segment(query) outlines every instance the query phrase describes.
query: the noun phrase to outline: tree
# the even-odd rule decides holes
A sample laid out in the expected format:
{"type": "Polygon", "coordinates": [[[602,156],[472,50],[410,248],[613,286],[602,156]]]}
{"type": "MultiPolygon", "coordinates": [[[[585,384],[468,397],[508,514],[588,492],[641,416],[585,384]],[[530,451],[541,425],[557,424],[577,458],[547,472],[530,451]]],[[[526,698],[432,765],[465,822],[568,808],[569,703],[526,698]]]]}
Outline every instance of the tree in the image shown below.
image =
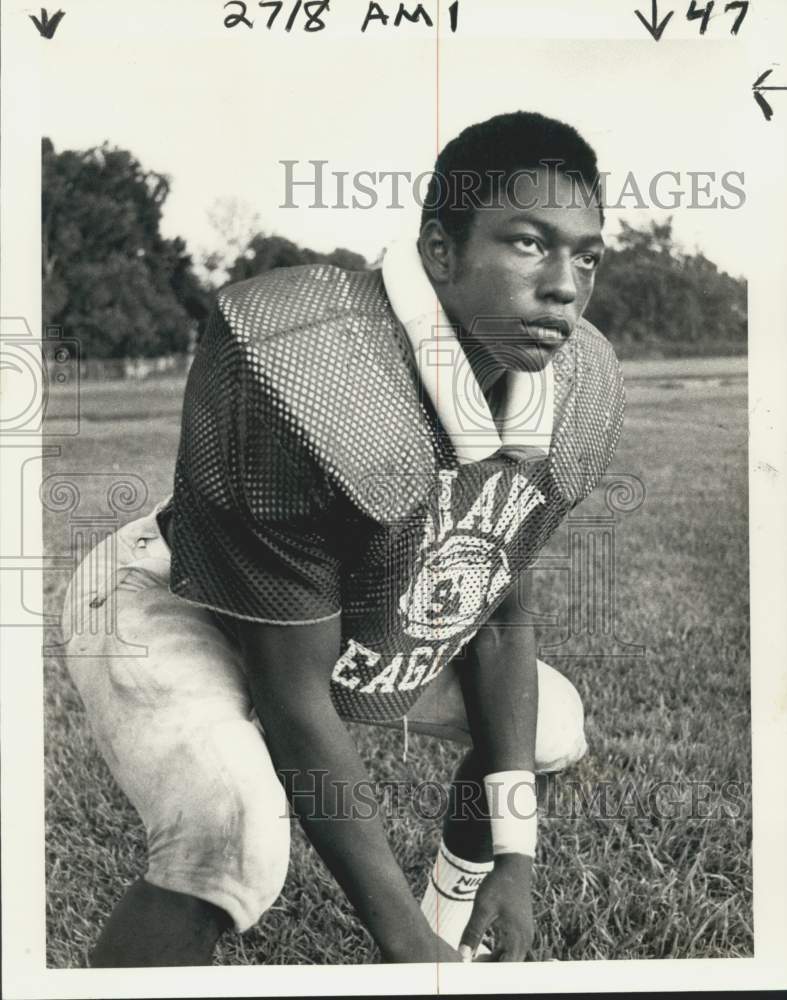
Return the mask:
{"type": "Polygon", "coordinates": [[[611,339],[621,356],[683,356],[687,355],[745,353],[747,341],[746,283],[721,271],[700,252],[685,254],[674,242],[671,218],[660,224],[652,221],[648,227],[638,229],[623,222],[616,244],[608,250],[598,276],[596,288],[586,315],[611,339]]]}
{"type": "Polygon", "coordinates": [[[208,310],[208,294],[193,273],[192,262],[181,239],[166,240],[159,232],[162,208],[170,189],[168,177],[144,169],[130,152],[104,145],[86,150],[56,152],[49,138],[42,142],[42,263],[44,323],[62,326],[67,336],[78,338],[83,356],[97,358],[150,356],[186,350],[208,310]]]}
{"type": "Polygon", "coordinates": [[[245,250],[238,255],[229,269],[228,282],[241,281],[277,267],[285,267],[305,264],[324,263],[351,270],[363,270],[369,266],[363,256],[343,248],[337,248],[329,254],[322,254],[307,248],[303,248],[284,237],[259,233],[252,238],[245,250]]]}
{"type": "Polygon", "coordinates": [[[217,247],[203,257],[202,262],[217,287],[249,278],[275,268],[322,262],[351,270],[369,267],[363,256],[343,248],[337,248],[327,255],[302,247],[285,237],[263,233],[259,214],[246,202],[234,196],[216,199],[208,213],[208,218],[217,238],[217,247]]]}
{"type": "Polygon", "coordinates": [[[226,283],[229,272],[236,258],[245,252],[253,239],[262,230],[261,221],[258,213],[245,201],[236,197],[217,198],[207,213],[209,221],[217,237],[216,246],[208,253],[203,255],[202,263],[209,274],[211,282],[219,287],[226,283]]]}

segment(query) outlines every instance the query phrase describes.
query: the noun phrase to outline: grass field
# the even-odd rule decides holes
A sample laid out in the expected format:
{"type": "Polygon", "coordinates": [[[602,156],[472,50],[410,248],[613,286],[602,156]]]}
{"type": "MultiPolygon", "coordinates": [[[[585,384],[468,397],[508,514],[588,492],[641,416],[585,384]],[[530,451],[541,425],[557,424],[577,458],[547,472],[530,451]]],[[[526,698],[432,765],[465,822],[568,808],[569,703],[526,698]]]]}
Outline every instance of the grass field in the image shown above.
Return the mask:
{"type": "MultiPolygon", "coordinates": [[[[645,646],[645,656],[548,660],[571,677],[585,700],[590,754],[551,788],[558,803],[573,784],[590,794],[604,784],[611,804],[604,816],[554,808],[541,821],[537,863],[535,960],[736,957],[752,955],[750,752],[745,382],[722,366],[722,377],[681,383],[663,365],[656,371],[640,365],[630,373],[647,379],[630,383],[627,422],[612,470],[640,477],[647,493],[639,511],[617,516],[616,631],[621,639],[645,646]]],[[[48,963],[55,967],[84,966],[87,949],[123,888],[144,870],[144,836],[134,811],[115,787],[91,740],[79,701],[60,660],[46,661],[48,963]]],[[[51,437],[62,453],[48,462],[46,473],[137,474],[147,483],[151,503],[169,491],[178,436],[179,384],[153,383],[83,386],[81,431],[75,438],[51,437]]],[[[375,961],[375,948],[325,868],[295,824],[288,882],[278,901],[251,932],[224,936],[216,964],[359,963],[375,961]]],[[[403,762],[401,733],[357,726],[353,731],[373,779],[447,781],[460,750],[411,734],[408,758],[403,762]]],[[[421,894],[439,836],[439,826],[411,811],[386,823],[392,844],[415,893],[421,894]]],[[[535,569],[540,611],[560,611],[560,625],[540,628],[541,643],[553,643],[564,635],[568,601],[565,573],[535,569]]],[[[50,512],[45,519],[45,543],[49,554],[68,554],[68,515],[50,512]]],[[[99,513],[105,485],[87,475],[81,485],[83,510],[99,513]]],[[[68,575],[52,572],[44,585],[47,610],[57,612],[68,575]]],[[[65,403],[55,398],[49,412],[49,432],[56,436],[65,403]]],[[[566,538],[562,528],[548,550],[558,554],[566,538]]]]}

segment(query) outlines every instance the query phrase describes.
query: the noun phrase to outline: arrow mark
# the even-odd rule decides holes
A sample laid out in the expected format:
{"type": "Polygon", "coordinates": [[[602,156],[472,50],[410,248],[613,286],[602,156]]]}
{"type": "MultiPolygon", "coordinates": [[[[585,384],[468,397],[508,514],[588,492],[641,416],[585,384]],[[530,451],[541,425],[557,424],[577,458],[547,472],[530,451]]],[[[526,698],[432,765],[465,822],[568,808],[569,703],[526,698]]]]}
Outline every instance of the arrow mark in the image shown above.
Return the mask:
{"type": "Polygon", "coordinates": [[[657,0],[652,0],[651,22],[648,22],[642,13],[638,10],[633,11],[648,31],[655,41],[659,41],[666,27],[674,12],[670,11],[659,24],[658,13],[657,0]]]}
{"type": "Polygon", "coordinates": [[[770,76],[773,70],[769,69],[758,77],[753,86],[753,95],[758,105],[763,112],[766,121],[770,121],[773,116],[773,110],[769,103],[762,95],[761,91],[782,91],[787,90],[787,86],[763,86],[764,81],[770,76]]]}
{"type": "Polygon", "coordinates": [[[50,18],[46,9],[41,8],[40,15],[40,19],[33,15],[28,15],[35,25],[41,36],[48,39],[52,39],[60,22],[65,15],[65,11],[59,10],[50,18]]]}

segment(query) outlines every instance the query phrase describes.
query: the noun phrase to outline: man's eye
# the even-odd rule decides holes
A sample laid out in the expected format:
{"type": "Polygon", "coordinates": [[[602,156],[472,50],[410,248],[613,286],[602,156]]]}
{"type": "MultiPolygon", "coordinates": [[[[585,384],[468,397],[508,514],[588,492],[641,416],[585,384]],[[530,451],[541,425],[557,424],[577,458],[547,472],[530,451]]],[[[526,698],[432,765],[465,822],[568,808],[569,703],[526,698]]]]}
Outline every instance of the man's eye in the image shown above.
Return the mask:
{"type": "Polygon", "coordinates": [[[578,267],[587,270],[595,270],[600,261],[600,258],[593,254],[585,254],[575,259],[578,267]]]}
{"type": "Polygon", "coordinates": [[[541,249],[540,245],[535,238],[527,236],[520,236],[513,241],[515,246],[527,252],[532,252],[534,251],[539,252],[541,249]]]}

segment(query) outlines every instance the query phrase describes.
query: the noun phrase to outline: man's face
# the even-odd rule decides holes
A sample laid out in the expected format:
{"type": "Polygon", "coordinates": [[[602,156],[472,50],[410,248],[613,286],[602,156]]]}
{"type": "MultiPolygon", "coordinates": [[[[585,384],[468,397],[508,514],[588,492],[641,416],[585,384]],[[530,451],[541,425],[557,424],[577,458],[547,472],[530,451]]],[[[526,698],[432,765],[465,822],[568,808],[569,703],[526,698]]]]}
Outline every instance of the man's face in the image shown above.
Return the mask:
{"type": "Polygon", "coordinates": [[[493,207],[477,208],[469,236],[461,247],[451,246],[448,278],[437,290],[450,321],[457,323],[474,367],[486,368],[492,379],[506,370],[541,370],[566,339],[588,304],[603,249],[598,205],[584,203],[582,193],[569,176],[544,169],[519,178],[509,194],[499,197],[493,207]]]}

